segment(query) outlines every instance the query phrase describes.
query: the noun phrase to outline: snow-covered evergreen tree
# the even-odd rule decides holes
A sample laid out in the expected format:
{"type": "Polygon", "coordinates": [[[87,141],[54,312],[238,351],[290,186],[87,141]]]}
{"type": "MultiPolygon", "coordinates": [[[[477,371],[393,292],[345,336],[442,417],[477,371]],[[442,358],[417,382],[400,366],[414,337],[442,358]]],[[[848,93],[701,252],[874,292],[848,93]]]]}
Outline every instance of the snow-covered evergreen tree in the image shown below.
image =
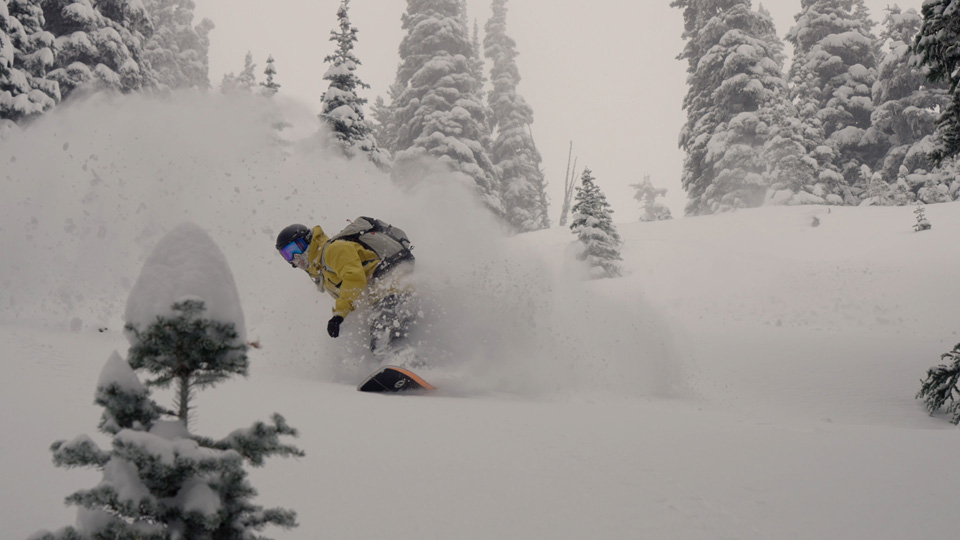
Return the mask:
{"type": "Polygon", "coordinates": [[[804,144],[804,125],[800,120],[795,106],[790,100],[784,100],[766,110],[770,131],[762,152],[762,158],[766,165],[766,177],[770,187],[766,203],[784,205],[809,204],[821,204],[825,202],[823,198],[813,194],[816,189],[817,162],[808,156],[804,144]]]}
{"type": "Polygon", "coordinates": [[[643,212],[639,220],[643,222],[666,220],[672,219],[672,214],[669,208],[657,200],[658,198],[666,195],[668,189],[662,188],[657,188],[653,186],[650,175],[644,175],[643,180],[639,183],[630,185],[636,190],[634,198],[642,204],[643,212]]]}
{"type": "Polygon", "coordinates": [[[192,401],[196,391],[212,386],[235,375],[247,375],[248,360],[244,353],[246,346],[240,342],[234,324],[211,320],[203,318],[204,302],[195,300],[186,300],[172,305],[174,316],[158,315],[156,320],[143,330],[134,325],[128,325],[126,329],[133,337],[128,359],[133,369],[146,371],[153,377],[147,381],[146,385],[166,388],[174,384],[177,416],[185,426],[189,426],[189,414],[193,408],[192,401]]]}
{"type": "Polygon", "coordinates": [[[874,171],[864,164],[861,169],[862,184],[864,188],[859,206],[890,206],[896,204],[892,196],[893,192],[888,184],[883,179],[882,173],[878,171],[874,171]]]}
{"type": "Polygon", "coordinates": [[[171,413],[151,399],[149,387],[185,381],[193,390],[208,387],[247,370],[246,346],[242,338],[243,322],[235,285],[222,253],[210,237],[195,225],[182,225],[163,238],[149,257],[128,301],[126,317],[131,346],[129,363],[114,353],[103,369],[97,386],[96,403],[105,408],[98,429],[113,438],[110,449],[100,449],[87,435],[52,444],[55,464],[62,467],[90,467],[102,470],[103,480],[94,488],[81,490],[69,496],[66,502],[79,507],[77,525],[51,533],[39,533],[32,538],[47,540],[118,538],[167,540],[173,538],[261,538],[256,534],[269,524],[288,528],[296,526],[296,513],[282,508],[266,509],[251,503],[256,491],[248,481],[244,465],[260,466],[268,456],[303,456],[300,450],[281,441],[281,437],[298,435],[279,415],[274,414],[271,424],[257,422],[247,429],[237,429],[219,441],[190,433],[186,420],[189,392],[178,391],[180,411],[174,419],[163,419],[171,413]],[[134,370],[146,371],[153,377],[144,386],[134,370]],[[172,298],[181,298],[165,308],[163,303],[172,298]]]}
{"type": "Polygon", "coordinates": [[[263,73],[266,75],[266,81],[259,84],[263,87],[262,94],[267,97],[272,97],[278,92],[281,85],[274,80],[277,73],[275,65],[274,66],[275,61],[271,54],[269,55],[266,61],[266,67],[263,73]]]}
{"type": "Polygon", "coordinates": [[[219,87],[220,92],[223,94],[231,94],[237,92],[238,89],[237,84],[237,75],[233,72],[225,73],[222,78],[219,87]]]}
{"type": "Polygon", "coordinates": [[[143,56],[142,42],[152,30],[146,10],[140,0],[45,0],[42,5],[46,24],[45,28],[55,36],[53,69],[46,76],[58,82],[62,97],[66,99],[77,90],[87,91],[108,90],[126,92],[156,87],[156,77],[143,56]]]}
{"type": "Polygon", "coordinates": [[[156,73],[159,87],[166,89],[197,88],[204,89],[210,88],[209,73],[209,33],[214,27],[213,22],[205,18],[194,26],[194,16],[195,2],[191,0],[143,0],[155,29],[144,45],[144,55],[156,73]]]}
{"type": "Polygon", "coordinates": [[[585,167],[580,185],[577,189],[570,228],[582,245],[577,258],[588,263],[591,278],[616,277],[621,275],[620,257],[620,249],[622,242],[611,217],[613,211],[595,180],[590,169],[585,167]]]}
{"type": "Polygon", "coordinates": [[[237,89],[247,92],[252,92],[257,85],[255,72],[256,64],[253,63],[252,53],[248,51],[244,60],[244,68],[236,78],[237,89]]]}
{"type": "Polygon", "coordinates": [[[932,226],[927,219],[925,215],[925,211],[923,207],[923,203],[921,201],[917,201],[917,207],[914,212],[916,216],[916,223],[913,229],[917,232],[925,231],[926,230],[930,230],[932,226]]]}
{"type": "Polygon", "coordinates": [[[355,74],[360,62],[353,51],[357,38],[358,29],[351,24],[349,17],[349,0],[342,0],[337,12],[339,30],[332,30],[330,40],[338,44],[336,51],[323,60],[331,65],[322,78],[330,82],[329,87],[321,97],[322,105],[321,120],[327,124],[348,155],[352,155],[356,150],[366,154],[372,162],[385,169],[389,166],[389,157],[379,149],[370,124],[366,120],[363,107],[367,100],[358,96],[357,90],[370,87],[355,74]]]}
{"type": "Polygon", "coordinates": [[[889,148],[878,171],[887,186],[885,197],[890,199],[892,204],[909,204],[919,196],[933,199],[924,202],[938,202],[938,194],[949,190],[948,184],[953,180],[953,175],[937,166],[927,155],[934,144],[934,136],[939,111],[947,108],[949,100],[944,83],[928,84],[922,71],[915,66],[912,60],[912,44],[921,26],[922,18],[914,9],[902,12],[898,6],[888,8],[881,37],[887,43],[887,50],[881,60],[878,79],[873,88],[875,107],[872,117],[873,128],[886,140],[889,148]]]}
{"type": "Polygon", "coordinates": [[[59,85],[54,81],[45,78],[46,71],[53,63],[53,35],[43,30],[44,20],[40,0],[2,0],[0,4],[0,133],[4,132],[3,123],[8,122],[22,122],[34,117],[54,106],[60,99],[59,85]]]}
{"type": "Polygon", "coordinates": [[[960,39],[960,0],[926,0],[922,7],[923,23],[914,43],[918,63],[925,67],[928,79],[933,82],[946,82],[949,86],[950,101],[939,117],[936,144],[931,149],[930,158],[939,164],[950,158],[960,154],[960,48],[956,47],[960,39]]]}
{"type": "Polygon", "coordinates": [[[94,7],[103,14],[113,28],[119,33],[130,52],[131,58],[139,68],[140,75],[139,86],[131,90],[154,90],[158,88],[157,74],[144,54],[144,45],[148,39],[154,32],[154,26],[142,0],[92,0],[94,7]]]}
{"type": "Polygon", "coordinates": [[[493,12],[485,27],[484,49],[486,57],[492,61],[491,76],[493,88],[487,97],[492,115],[491,124],[496,133],[490,153],[502,181],[502,199],[508,223],[519,232],[526,232],[550,227],[545,193],[546,183],[541,167],[542,158],[535,145],[530,128],[533,121],[533,110],[516,90],[521,78],[515,60],[517,54],[515,41],[506,34],[506,0],[494,0],[492,6],[493,12]]]}
{"type": "Polygon", "coordinates": [[[934,414],[942,409],[948,414],[952,414],[951,420],[952,424],[960,424],[960,344],[957,344],[952,350],[942,355],[943,364],[928,370],[927,377],[922,383],[921,389],[916,396],[917,400],[922,398],[929,413],[934,414]]]}
{"type": "MultiPolygon", "coordinates": [[[[482,101],[484,97],[486,83],[484,58],[483,53],[483,47],[479,32],[479,25],[475,19],[471,25],[469,16],[467,0],[461,0],[461,19],[465,28],[473,28],[470,35],[471,41],[471,54],[469,59],[471,66],[471,74],[475,81],[476,85],[473,90],[482,101]]],[[[491,114],[488,110],[487,115],[488,121],[491,114]]]]}
{"type": "Polygon", "coordinates": [[[790,81],[801,119],[805,123],[803,131],[807,153],[818,165],[815,194],[834,204],[857,204],[863,190],[861,166],[867,165],[874,169],[882,160],[887,148],[878,136],[870,132],[873,105],[871,89],[877,78],[876,70],[879,51],[879,41],[871,31],[873,24],[863,0],[802,0],[800,13],[795,16],[796,24],[788,31],[787,39],[794,47],[794,57],[790,71],[790,81]]]}
{"type": "Polygon", "coordinates": [[[403,86],[399,81],[395,81],[388,89],[389,104],[381,95],[377,97],[371,108],[371,116],[374,122],[372,128],[376,140],[381,149],[391,155],[396,151],[397,135],[397,126],[394,105],[403,91],[403,86]]]}
{"type": "MultiPolygon", "coordinates": [[[[471,91],[484,107],[483,116],[485,120],[484,129],[480,137],[480,142],[487,155],[492,157],[492,149],[494,145],[493,134],[495,124],[494,112],[485,99],[486,93],[487,79],[485,73],[486,68],[484,58],[483,43],[480,37],[479,24],[475,18],[472,23],[470,64],[471,68],[471,76],[475,83],[471,91]]],[[[468,13],[468,0],[462,0],[462,17],[465,28],[471,28],[468,13]]],[[[493,169],[499,186],[502,190],[502,184],[499,168],[494,165],[493,169]]]]}
{"type": "Polygon", "coordinates": [[[396,132],[392,107],[387,103],[382,96],[377,96],[371,108],[370,116],[373,121],[371,127],[372,133],[383,151],[387,152],[392,155],[395,147],[396,132]]]}
{"type": "Polygon", "coordinates": [[[686,152],[682,181],[690,199],[686,209],[686,214],[699,215],[762,205],[766,199],[768,188],[767,165],[763,156],[764,147],[770,139],[778,108],[787,100],[787,87],[782,75],[782,47],[769,14],[752,10],[750,0],[675,0],[670,4],[683,10],[685,24],[683,36],[687,41],[680,58],[688,60],[688,93],[683,103],[688,119],[680,135],[680,145],[686,152]]]}
{"type": "Polygon", "coordinates": [[[257,85],[255,72],[256,64],[253,63],[253,58],[252,54],[249,50],[245,56],[243,69],[238,76],[232,72],[224,74],[220,87],[220,91],[225,94],[242,93],[252,93],[257,85]]]}
{"type": "Polygon", "coordinates": [[[260,466],[270,456],[303,456],[302,451],[281,441],[281,437],[298,435],[280,415],[274,415],[271,424],[257,422],[248,428],[236,430],[223,439],[215,440],[191,434],[181,421],[161,419],[167,412],[154,401],[129,364],[115,352],[100,373],[95,402],[105,408],[98,429],[112,438],[110,449],[101,449],[89,436],[81,435],[69,441],[57,441],[51,446],[56,466],[67,468],[84,467],[99,469],[104,477],[95,488],[80,490],[67,497],[67,503],[79,507],[76,525],[52,533],[42,532],[31,537],[37,540],[83,540],[105,538],[128,538],[166,540],[173,538],[262,538],[253,535],[268,525],[290,528],[296,526],[296,513],[280,508],[265,509],[251,502],[257,493],[248,480],[244,465],[260,466]]]}
{"type": "Polygon", "coordinates": [[[468,31],[462,19],[462,5],[460,0],[408,0],[406,11],[402,18],[402,27],[406,32],[399,49],[401,59],[396,80],[402,91],[392,105],[397,127],[397,137],[394,174],[399,181],[407,181],[406,175],[417,176],[419,168],[409,169],[407,165],[416,163],[421,157],[430,156],[473,179],[482,202],[498,216],[504,216],[498,176],[483,142],[489,135],[484,105],[476,90],[479,86],[472,69],[473,45],[468,31]]]}

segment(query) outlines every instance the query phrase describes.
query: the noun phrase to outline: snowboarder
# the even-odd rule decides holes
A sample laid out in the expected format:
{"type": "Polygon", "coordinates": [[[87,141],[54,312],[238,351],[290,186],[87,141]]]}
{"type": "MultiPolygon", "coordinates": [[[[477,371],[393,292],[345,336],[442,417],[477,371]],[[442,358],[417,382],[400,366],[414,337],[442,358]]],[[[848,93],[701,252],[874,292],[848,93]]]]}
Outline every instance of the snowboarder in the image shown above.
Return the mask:
{"type": "MultiPolygon", "coordinates": [[[[371,306],[368,320],[371,334],[370,347],[376,358],[396,355],[408,334],[417,312],[414,306],[412,288],[405,278],[413,271],[413,258],[408,241],[403,245],[397,244],[396,252],[380,255],[357,235],[345,235],[345,231],[331,238],[317,225],[312,230],[301,224],[293,224],[283,229],[277,237],[276,248],[284,259],[294,267],[306,271],[320,291],[325,291],[334,298],[333,315],[327,325],[327,333],[332,338],[339,337],[341,324],[350,313],[363,306],[371,306]]],[[[371,218],[359,218],[353,223],[367,223],[361,220],[382,223],[371,218]]]]}

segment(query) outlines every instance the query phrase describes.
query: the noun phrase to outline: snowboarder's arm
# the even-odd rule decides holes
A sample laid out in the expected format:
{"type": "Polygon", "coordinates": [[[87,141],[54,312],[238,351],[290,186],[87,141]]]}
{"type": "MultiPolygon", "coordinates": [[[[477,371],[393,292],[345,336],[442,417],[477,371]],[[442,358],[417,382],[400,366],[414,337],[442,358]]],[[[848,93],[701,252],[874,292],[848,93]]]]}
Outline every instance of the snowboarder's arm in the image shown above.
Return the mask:
{"type": "Polygon", "coordinates": [[[326,256],[327,264],[337,275],[341,281],[339,289],[339,297],[335,303],[333,314],[344,317],[354,309],[354,304],[360,297],[367,285],[367,280],[360,257],[352,243],[344,242],[334,242],[328,246],[326,256]]]}

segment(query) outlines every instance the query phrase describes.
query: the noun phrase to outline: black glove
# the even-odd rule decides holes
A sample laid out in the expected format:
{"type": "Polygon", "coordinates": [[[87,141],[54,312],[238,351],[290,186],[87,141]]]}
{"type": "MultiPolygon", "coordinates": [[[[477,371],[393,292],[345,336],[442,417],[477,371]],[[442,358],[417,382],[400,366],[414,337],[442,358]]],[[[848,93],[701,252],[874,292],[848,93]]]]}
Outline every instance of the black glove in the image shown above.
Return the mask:
{"type": "Polygon", "coordinates": [[[340,326],[344,319],[342,316],[336,315],[329,320],[327,327],[327,332],[331,338],[338,338],[340,331],[340,326]]]}

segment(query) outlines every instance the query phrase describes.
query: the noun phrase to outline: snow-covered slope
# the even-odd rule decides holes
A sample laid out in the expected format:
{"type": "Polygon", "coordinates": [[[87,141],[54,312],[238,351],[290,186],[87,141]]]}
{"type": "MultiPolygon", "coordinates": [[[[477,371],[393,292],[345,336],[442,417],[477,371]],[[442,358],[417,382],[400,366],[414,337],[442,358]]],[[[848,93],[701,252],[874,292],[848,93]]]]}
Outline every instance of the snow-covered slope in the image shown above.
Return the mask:
{"type": "Polygon", "coordinates": [[[54,469],[47,448],[55,440],[94,433],[100,412],[91,402],[98,373],[113,350],[126,351],[121,319],[129,290],[157,240],[182,221],[196,222],[219,244],[237,281],[249,339],[259,339],[263,349],[251,351],[251,376],[199,394],[195,432],[216,437],[278,411],[300,430],[305,459],[272,461],[251,474],[260,505],[295,508],[302,526],[292,531],[268,531],[274,538],[600,538],[891,539],[953,536],[957,528],[953,489],[960,478],[954,461],[960,432],[942,418],[929,418],[913,397],[926,370],[959,340],[956,315],[960,203],[926,207],[933,230],[915,234],[913,208],[771,208],[655,223],[621,223],[625,277],[584,283],[569,256],[570,231],[558,228],[510,239],[500,235],[454,179],[435,172],[420,185],[399,190],[372,167],[344,162],[308,146],[279,147],[248,104],[182,96],[170,102],[102,101],[60,110],[0,146],[3,212],[0,216],[0,342],[4,343],[5,375],[1,381],[0,538],[19,538],[72,523],[75,510],[62,506],[63,497],[100,480],[97,472],[54,469]],[[357,327],[335,342],[323,334],[330,303],[272,250],[274,232],[294,221],[334,228],[363,213],[400,224],[414,239],[427,319],[425,348],[436,360],[427,377],[442,389],[430,396],[375,396],[353,391],[361,372],[357,327]]]}

